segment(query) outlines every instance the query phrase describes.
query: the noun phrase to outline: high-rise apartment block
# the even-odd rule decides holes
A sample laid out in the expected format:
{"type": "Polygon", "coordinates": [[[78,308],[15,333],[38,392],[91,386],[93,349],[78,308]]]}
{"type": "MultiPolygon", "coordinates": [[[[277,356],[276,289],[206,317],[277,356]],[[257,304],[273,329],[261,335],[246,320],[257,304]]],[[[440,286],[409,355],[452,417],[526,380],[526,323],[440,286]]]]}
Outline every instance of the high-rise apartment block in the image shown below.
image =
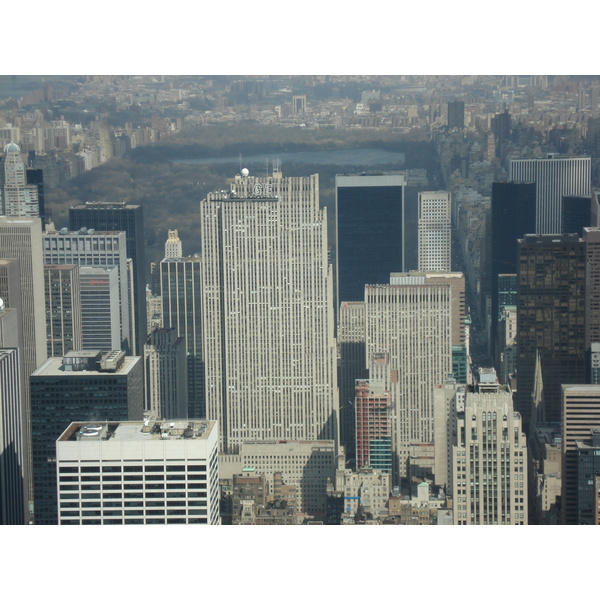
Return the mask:
{"type": "Polygon", "coordinates": [[[142,419],[143,413],[143,379],[141,357],[125,357],[123,352],[115,351],[104,355],[99,351],[70,351],[65,357],[48,359],[30,376],[31,396],[31,406],[35,519],[36,524],[57,524],[56,440],[70,423],[79,418],[101,422],[142,419]]]}
{"type": "Polygon", "coordinates": [[[187,412],[189,418],[204,418],[206,414],[206,404],[204,386],[204,365],[202,345],[202,330],[201,260],[198,256],[188,257],[165,258],[160,264],[160,272],[162,307],[162,327],[173,328],[184,341],[187,359],[187,387],[188,391],[187,412]]]}
{"type": "Polygon", "coordinates": [[[418,270],[425,271],[449,272],[451,268],[451,194],[445,191],[420,192],[418,198],[418,270]]]}
{"type": "Polygon", "coordinates": [[[56,441],[56,476],[59,491],[58,508],[58,521],[59,525],[126,524],[219,524],[218,433],[216,423],[211,421],[146,421],[99,421],[71,423],[56,441]]]}
{"type": "Polygon", "coordinates": [[[514,411],[511,393],[509,389],[499,385],[493,369],[480,369],[480,379],[474,390],[466,393],[464,412],[456,416],[456,439],[452,449],[452,485],[454,525],[488,525],[503,524],[524,525],[528,523],[528,490],[526,438],[519,413],[514,411]]]}
{"type": "Polygon", "coordinates": [[[306,177],[283,177],[278,170],[268,177],[252,177],[244,172],[236,176],[229,191],[211,193],[201,204],[202,282],[202,320],[206,382],[207,417],[218,421],[221,433],[221,449],[230,451],[249,440],[338,440],[337,354],[334,333],[332,268],[328,261],[326,210],[319,208],[319,184],[317,175],[306,177]]]}
{"type": "Polygon", "coordinates": [[[83,229],[110,232],[125,231],[126,256],[132,260],[133,268],[133,308],[131,316],[134,331],[131,348],[133,354],[141,356],[147,333],[145,297],[146,281],[145,244],[143,206],[114,201],[104,201],[100,202],[91,202],[69,208],[69,226],[72,231],[79,231],[83,229]]]}
{"type": "Polygon", "coordinates": [[[570,383],[585,383],[585,265],[584,242],[575,234],[563,235],[527,235],[518,242],[519,253],[517,323],[517,368],[518,378],[517,407],[528,427],[532,412],[532,394],[534,390],[536,352],[540,358],[543,383],[543,399],[537,410],[536,421],[561,421],[560,396],[560,385],[570,383]]]}
{"type": "Polygon", "coordinates": [[[404,225],[404,191],[406,183],[403,175],[363,174],[365,175],[336,175],[336,220],[337,226],[335,247],[337,268],[336,273],[336,311],[341,301],[364,301],[364,284],[388,284],[390,272],[405,271],[406,247],[404,225]]]}
{"type": "Polygon", "coordinates": [[[559,234],[563,231],[562,220],[562,196],[591,196],[591,157],[557,157],[549,154],[547,158],[533,159],[515,159],[509,161],[509,181],[534,182],[536,185],[536,231],[528,233],[547,234],[559,234]]]}
{"type": "Polygon", "coordinates": [[[144,346],[146,407],[152,414],[165,419],[180,419],[187,418],[188,406],[188,394],[187,359],[184,339],[178,336],[174,328],[157,328],[149,334],[146,345],[144,346]]]}
{"type": "Polygon", "coordinates": [[[5,146],[3,155],[0,161],[0,215],[11,217],[38,218],[40,214],[38,198],[38,186],[34,184],[28,184],[26,166],[21,154],[19,146],[11,142],[5,146]]]}
{"type": "Polygon", "coordinates": [[[81,292],[78,265],[44,265],[45,302],[46,306],[47,352],[49,357],[63,356],[71,350],[82,350],[82,327],[81,292]]]}
{"type": "Polygon", "coordinates": [[[562,523],[569,525],[578,524],[578,465],[577,442],[588,444],[593,443],[593,437],[592,430],[600,428],[600,385],[591,385],[561,385],[562,401],[562,453],[563,457],[562,466],[562,523]]]}
{"type": "MultiPolygon", "coordinates": [[[[53,227],[48,227],[43,236],[43,259],[46,264],[74,264],[84,267],[101,267],[106,268],[116,267],[119,287],[118,314],[120,325],[120,343],[118,347],[131,355],[133,348],[131,314],[130,310],[131,286],[127,256],[126,235],[124,231],[114,232],[103,232],[90,229],[83,231],[70,232],[66,227],[57,232],[53,227]]],[[[145,320],[145,304],[144,306],[144,322],[145,320]]]]}

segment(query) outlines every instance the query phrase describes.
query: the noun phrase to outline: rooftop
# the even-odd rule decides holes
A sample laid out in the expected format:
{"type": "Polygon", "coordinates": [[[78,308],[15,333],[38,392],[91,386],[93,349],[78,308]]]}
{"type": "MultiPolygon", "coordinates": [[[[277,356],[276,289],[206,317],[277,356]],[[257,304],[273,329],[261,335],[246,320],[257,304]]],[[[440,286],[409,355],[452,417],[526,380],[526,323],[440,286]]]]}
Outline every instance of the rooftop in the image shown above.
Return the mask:
{"type": "Polygon", "coordinates": [[[72,422],[59,438],[60,442],[71,441],[86,443],[93,440],[109,443],[128,441],[157,441],[207,439],[212,430],[216,426],[216,421],[200,420],[153,420],[147,419],[143,421],[109,422],[72,422]]]}

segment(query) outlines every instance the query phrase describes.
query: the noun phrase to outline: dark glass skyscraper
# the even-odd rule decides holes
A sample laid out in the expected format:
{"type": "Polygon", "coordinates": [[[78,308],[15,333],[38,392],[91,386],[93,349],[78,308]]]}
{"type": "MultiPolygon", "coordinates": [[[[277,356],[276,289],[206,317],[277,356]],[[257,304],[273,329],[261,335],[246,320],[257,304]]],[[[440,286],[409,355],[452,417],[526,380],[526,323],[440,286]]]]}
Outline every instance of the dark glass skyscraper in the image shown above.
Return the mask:
{"type": "MultiPolygon", "coordinates": [[[[99,351],[72,351],[63,358],[50,358],[30,376],[34,496],[36,524],[57,524],[56,441],[72,421],[115,421],[138,420],[143,417],[143,386],[142,359],[138,357],[125,357],[122,352],[113,352],[103,357],[99,351]]],[[[87,492],[90,502],[99,502],[99,492],[90,488],[87,492]]]]}
{"type": "Polygon", "coordinates": [[[517,341],[517,370],[518,376],[517,407],[527,427],[533,410],[536,410],[536,421],[561,421],[561,384],[577,384],[585,382],[585,357],[584,312],[585,263],[584,242],[575,234],[563,235],[526,235],[519,243],[517,318],[518,322],[517,341]],[[533,407],[532,394],[534,387],[536,351],[540,356],[543,384],[543,398],[541,406],[533,407]]]}
{"type": "Polygon", "coordinates": [[[448,129],[459,128],[464,128],[464,112],[465,106],[464,101],[452,101],[448,103],[448,129]]]}
{"type": "Polygon", "coordinates": [[[592,227],[596,225],[592,220],[592,196],[563,196],[561,201],[562,219],[562,233],[575,233],[581,236],[584,227],[592,227]]]}
{"type": "Polygon", "coordinates": [[[188,404],[187,409],[189,418],[204,418],[206,414],[206,406],[204,388],[204,364],[202,352],[201,273],[201,261],[199,257],[177,257],[165,258],[160,264],[160,269],[163,315],[163,324],[165,328],[174,328],[178,335],[184,339],[186,348],[188,385],[188,404]]]}
{"type": "Polygon", "coordinates": [[[336,223],[337,290],[335,302],[336,312],[341,301],[364,301],[364,285],[369,284],[388,284],[391,272],[404,272],[405,247],[404,224],[404,193],[405,181],[403,175],[336,175],[336,223]]]}
{"type": "Polygon", "coordinates": [[[140,356],[143,352],[143,346],[146,340],[147,332],[146,299],[146,275],[143,206],[139,205],[128,205],[122,202],[92,202],[70,208],[69,213],[69,226],[72,231],[76,231],[84,227],[88,229],[92,228],[98,231],[126,231],[126,251],[127,257],[132,259],[134,270],[134,311],[136,333],[134,338],[133,353],[140,356]]]}
{"type": "Polygon", "coordinates": [[[497,336],[497,324],[499,313],[499,299],[498,278],[499,274],[516,274],[518,265],[517,240],[528,234],[535,233],[536,213],[536,183],[510,182],[493,182],[492,187],[491,212],[491,235],[490,248],[491,252],[490,269],[491,299],[491,347],[495,348],[497,336]]]}

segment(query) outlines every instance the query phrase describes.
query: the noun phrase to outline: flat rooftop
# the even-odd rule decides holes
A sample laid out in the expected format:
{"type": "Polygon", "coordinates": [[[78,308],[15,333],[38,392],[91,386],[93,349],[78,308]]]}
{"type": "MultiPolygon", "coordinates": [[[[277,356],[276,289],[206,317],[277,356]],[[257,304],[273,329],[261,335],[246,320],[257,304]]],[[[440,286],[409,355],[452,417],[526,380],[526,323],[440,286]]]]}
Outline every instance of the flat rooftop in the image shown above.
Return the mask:
{"type": "Polygon", "coordinates": [[[105,443],[119,443],[125,441],[157,441],[207,439],[216,425],[216,421],[200,420],[156,420],[113,422],[100,421],[92,422],[72,422],[57,440],[61,442],[71,441],[86,443],[90,441],[101,441],[105,443]]]}
{"type": "MultiPolygon", "coordinates": [[[[99,376],[127,375],[142,358],[135,356],[126,356],[120,368],[115,371],[87,370],[71,371],[64,369],[62,357],[56,357],[47,359],[40,367],[33,372],[31,376],[66,376],[70,377],[85,376],[92,374],[99,376]]],[[[78,355],[82,355],[86,353],[91,353],[90,357],[98,352],[91,350],[89,351],[77,351],[78,355]]]]}

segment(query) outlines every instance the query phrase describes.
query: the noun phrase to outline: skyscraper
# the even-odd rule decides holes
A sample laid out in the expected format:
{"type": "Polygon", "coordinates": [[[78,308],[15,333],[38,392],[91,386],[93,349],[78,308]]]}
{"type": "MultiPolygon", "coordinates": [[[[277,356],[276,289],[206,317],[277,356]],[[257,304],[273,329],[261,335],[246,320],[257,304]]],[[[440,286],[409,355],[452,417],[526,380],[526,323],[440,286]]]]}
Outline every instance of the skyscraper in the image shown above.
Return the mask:
{"type": "Polygon", "coordinates": [[[56,444],[56,477],[60,491],[58,521],[59,525],[196,524],[220,525],[219,503],[218,431],[215,421],[146,421],[73,422],[58,436],[56,444]]]}
{"type": "MultiPolygon", "coordinates": [[[[22,329],[22,359],[24,384],[22,389],[23,423],[23,443],[25,456],[26,502],[28,506],[33,494],[33,484],[31,480],[31,436],[30,387],[26,384],[28,376],[47,358],[43,264],[41,219],[37,218],[29,219],[0,216],[0,286],[4,286],[9,294],[4,298],[9,308],[18,308],[22,329]],[[19,306],[14,305],[17,289],[20,294],[19,306]],[[10,259],[18,259],[18,270],[14,264],[10,259]],[[18,272],[19,282],[13,281],[18,272]]],[[[26,522],[31,518],[27,508],[26,522]]]]}
{"type": "Polygon", "coordinates": [[[585,348],[588,352],[592,343],[600,343],[600,228],[585,227],[583,233],[583,237],[585,245],[585,325],[585,348]]]}
{"type": "Polygon", "coordinates": [[[162,303],[162,322],[164,328],[173,328],[184,341],[187,359],[187,388],[188,392],[187,413],[189,418],[203,418],[207,415],[204,385],[204,365],[202,344],[203,340],[201,281],[201,259],[197,256],[182,258],[165,258],[160,264],[160,272],[162,303]]]}
{"type": "Polygon", "coordinates": [[[447,106],[448,112],[448,129],[459,128],[464,128],[464,114],[465,106],[464,101],[450,101],[447,106]]]}
{"type": "Polygon", "coordinates": [[[562,523],[570,525],[578,524],[578,467],[577,442],[591,443],[593,439],[592,429],[600,428],[600,385],[561,385],[562,455],[562,503],[562,523]]]}
{"type": "Polygon", "coordinates": [[[369,372],[369,379],[361,379],[356,381],[355,403],[356,421],[356,468],[369,467],[390,473],[392,469],[392,435],[390,394],[385,383],[387,367],[389,359],[387,353],[375,354],[371,357],[369,372]]]}
{"type": "Polygon", "coordinates": [[[343,302],[339,306],[338,343],[340,359],[339,381],[340,425],[340,440],[346,451],[346,456],[350,459],[355,458],[356,431],[355,427],[356,417],[355,403],[356,389],[356,380],[364,378],[367,367],[365,356],[365,302],[343,302]]]}
{"type": "Polygon", "coordinates": [[[394,477],[406,477],[409,471],[410,449],[412,443],[432,444],[433,440],[434,423],[433,408],[433,387],[446,381],[447,375],[452,372],[451,339],[451,288],[449,283],[430,283],[424,274],[411,273],[393,276],[393,285],[369,285],[365,287],[366,362],[379,353],[389,354],[389,361],[382,383],[390,393],[391,416],[393,425],[392,442],[394,457],[394,477]]]}
{"type": "Polygon", "coordinates": [[[48,359],[30,377],[34,492],[36,524],[57,524],[56,440],[71,422],[79,418],[86,420],[101,421],[137,420],[143,417],[143,379],[141,357],[126,357],[120,350],[103,355],[100,351],[70,351],[65,357],[48,359]]]}
{"type": "Polygon", "coordinates": [[[252,177],[244,170],[233,181],[229,192],[212,192],[201,204],[203,350],[206,369],[207,417],[219,421],[222,450],[231,451],[247,440],[338,440],[337,421],[338,413],[337,364],[333,316],[333,275],[328,260],[326,210],[319,208],[319,176],[284,178],[278,170],[268,177],[252,177]]]}
{"type": "Polygon", "coordinates": [[[449,272],[451,268],[451,197],[449,193],[444,191],[436,192],[420,192],[418,199],[418,270],[425,271],[449,272]]]}
{"type": "Polygon", "coordinates": [[[184,339],[178,336],[175,328],[157,328],[149,334],[144,350],[146,389],[146,408],[159,418],[170,419],[182,419],[187,418],[188,410],[188,394],[187,359],[184,339]]]}
{"type": "Polygon", "coordinates": [[[81,295],[79,269],[78,265],[44,265],[47,338],[47,351],[49,357],[64,356],[69,350],[82,350],[82,328],[81,295]]]}
{"type": "Polygon", "coordinates": [[[27,183],[26,165],[21,155],[19,146],[14,143],[8,143],[4,149],[4,154],[0,162],[0,215],[15,217],[36,218],[40,216],[38,197],[38,185],[27,183]]]}
{"type": "Polygon", "coordinates": [[[341,301],[364,301],[364,284],[388,284],[390,273],[404,271],[406,248],[404,228],[404,190],[406,183],[403,175],[363,174],[365,175],[336,175],[336,221],[337,225],[335,250],[337,267],[336,272],[336,312],[341,301]]]}
{"type": "MultiPolygon", "coordinates": [[[[0,342],[0,525],[20,525],[25,524],[25,494],[27,487],[24,442],[24,431],[22,397],[22,385],[21,368],[18,348],[3,348],[0,342]]],[[[2,316],[3,309],[0,301],[0,319],[2,316]]]]}
{"type": "Polygon", "coordinates": [[[91,229],[70,233],[66,227],[58,232],[52,227],[48,227],[42,236],[43,242],[43,256],[46,264],[76,264],[82,267],[116,267],[119,287],[118,314],[120,325],[120,348],[132,355],[132,334],[130,306],[131,289],[128,262],[126,251],[126,235],[124,231],[112,232],[101,232],[91,229]]]}
{"type": "Polygon", "coordinates": [[[527,462],[526,439],[519,413],[514,411],[510,389],[498,385],[494,370],[480,369],[480,380],[473,391],[467,390],[464,411],[457,414],[455,425],[456,437],[452,450],[452,485],[454,525],[489,525],[502,524],[523,525],[528,523],[527,462]]]}
{"type": "Polygon", "coordinates": [[[134,304],[132,317],[135,325],[135,331],[132,343],[132,352],[136,355],[141,355],[147,334],[146,311],[146,274],[143,206],[127,204],[115,201],[109,202],[91,202],[70,208],[69,213],[69,228],[74,231],[84,228],[110,232],[125,231],[126,247],[126,256],[133,261],[134,293],[134,304]]]}
{"type": "Polygon", "coordinates": [[[562,220],[562,233],[575,233],[581,236],[584,228],[598,225],[593,220],[592,212],[593,204],[596,198],[589,196],[563,196],[561,204],[562,220]]]}
{"type": "MultiPolygon", "coordinates": [[[[491,210],[491,236],[490,245],[491,255],[489,265],[490,269],[491,299],[491,348],[496,349],[498,322],[501,313],[499,302],[499,275],[516,274],[518,265],[517,240],[523,238],[527,234],[535,233],[536,223],[536,183],[508,182],[493,182],[492,187],[491,210]]],[[[498,356],[495,364],[499,368],[498,356]]]]}
{"type": "Polygon", "coordinates": [[[182,251],[182,243],[178,235],[178,230],[168,230],[168,238],[165,244],[165,258],[178,258],[183,256],[182,251]]]}
{"type": "Polygon", "coordinates": [[[123,343],[122,334],[119,317],[119,310],[120,304],[118,267],[114,266],[101,267],[79,266],[81,321],[81,349],[88,350],[99,350],[108,351],[121,348],[123,343]]]}
{"type": "Polygon", "coordinates": [[[39,218],[29,219],[0,216],[0,259],[19,259],[19,266],[21,297],[21,307],[23,322],[24,358],[25,371],[27,376],[47,358],[46,339],[46,325],[44,305],[44,284],[41,222],[39,218]]]}
{"type": "Polygon", "coordinates": [[[509,164],[509,181],[536,182],[536,231],[528,233],[547,234],[560,234],[562,230],[562,196],[589,196],[591,192],[591,157],[579,157],[559,158],[549,154],[547,158],[539,159],[521,159],[511,160],[509,164]]]}
{"type": "Polygon", "coordinates": [[[563,235],[527,235],[518,242],[519,252],[517,320],[517,371],[518,375],[517,408],[522,415],[526,426],[530,425],[536,356],[538,352],[541,363],[543,386],[543,400],[536,416],[537,421],[561,421],[560,398],[560,384],[583,383],[585,379],[585,304],[584,300],[585,268],[584,242],[575,234],[563,235]]]}

